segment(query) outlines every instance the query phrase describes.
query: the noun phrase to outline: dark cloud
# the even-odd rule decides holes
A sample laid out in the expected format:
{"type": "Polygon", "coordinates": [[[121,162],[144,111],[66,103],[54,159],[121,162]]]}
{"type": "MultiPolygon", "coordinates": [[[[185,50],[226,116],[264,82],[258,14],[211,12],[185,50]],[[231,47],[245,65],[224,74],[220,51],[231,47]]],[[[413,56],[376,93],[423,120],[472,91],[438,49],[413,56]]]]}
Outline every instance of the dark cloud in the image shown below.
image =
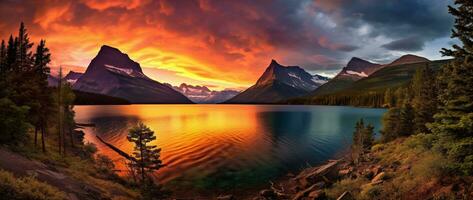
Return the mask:
{"type": "Polygon", "coordinates": [[[382,47],[389,50],[402,51],[418,51],[422,50],[425,44],[423,40],[421,38],[415,37],[410,37],[406,38],[393,41],[389,43],[382,45],[382,47]]]}
{"type": "Polygon", "coordinates": [[[193,78],[199,76],[228,78],[227,82],[237,82],[243,79],[247,82],[253,82],[259,72],[263,71],[270,59],[275,58],[287,65],[297,65],[312,70],[332,70],[343,67],[344,63],[354,56],[375,60],[383,60],[393,57],[393,51],[417,52],[421,50],[435,39],[448,37],[454,20],[447,12],[447,6],[453,0],[392,0],[388,1],[374,0],[243,0],[233,1],[211,0],[47,0],[40,2],[33,0],[4,0],[0,6],[0,35],[4,37],[15,31],[20,21],[25,21],[33,34],[47,39],[53,50],[61,50],[59,56],[63,56],[63,60],[77,59],[80,50],[92,52],[94,48],[104,43],[123,45],[128,51],[137,52],[148,48],[137,56],[149,65],[175,63],[168,69],[193,78]]]}

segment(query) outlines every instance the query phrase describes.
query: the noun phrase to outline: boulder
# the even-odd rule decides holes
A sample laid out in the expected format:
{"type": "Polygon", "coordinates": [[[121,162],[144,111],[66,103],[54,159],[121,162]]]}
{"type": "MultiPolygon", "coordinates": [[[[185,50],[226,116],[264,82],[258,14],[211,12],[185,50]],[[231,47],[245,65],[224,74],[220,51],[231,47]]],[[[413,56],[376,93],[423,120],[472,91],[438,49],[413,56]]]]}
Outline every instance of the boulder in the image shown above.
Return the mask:
{"type": "Polygon", "coordinates": [[[381,172],[375,176],[371,181],[371,183],[375,183],[381,181],[385,178],[386,174],[385,172],[381,172]]]}
{"type": "Polygon", "coordinates": [[[314,200],[325,199],[325,192],[322,190],[317,190],[310,192],[308,196],[309,199],[314,200]]]}
{"type": "Polygon", "coordinates": [[[220,200],[234,200],[236,199],[232,196],[234,195],[222,195],[224,196],[219,196],[215,199],[220,200]]]}

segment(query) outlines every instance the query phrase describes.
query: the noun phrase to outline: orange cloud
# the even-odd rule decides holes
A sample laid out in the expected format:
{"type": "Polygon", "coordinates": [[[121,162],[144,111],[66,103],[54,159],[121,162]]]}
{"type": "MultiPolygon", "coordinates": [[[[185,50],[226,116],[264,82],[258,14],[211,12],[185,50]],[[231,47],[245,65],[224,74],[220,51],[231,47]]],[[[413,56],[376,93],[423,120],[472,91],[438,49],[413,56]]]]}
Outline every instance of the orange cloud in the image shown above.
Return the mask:
{"type": "MultiPolygon", "coordinates": [[[[317,39],[319,34],[311,29],[307,29],[305,23],[296,22],[291,19],[293,13],[286,14],[288,7],[293,6],[289,2],[276,6],[269,1],[251,4],[239,1],[190,0],[186,1],[177,1],[161,0],[157,1],[141,0],[107,0],[55,1],[49,0],[40,5],[27,1],[23,4],[8,5],[9,7],[24,10],[22,19],[11,20],[6,25],[9,33],[0,31],[1,36],[5,38],[10,33],[15,32],[20,20],[25,22],[34,40],[45,39],[52,53],[52,66],[64,65],[86,66],[99,50],[100,46],[106,44],[118,48],[140,64],[152,78],[175,85],[185,82],[196,85],[216,85],[222,89],[247,87],[255,82],[273,58],[289,65],[303,64],[318,61],[328,62],[334,60],[326,58],[328,51],[337,51],[338,46],[334,45],[329,39],[317,39]],[[30,19],[28,13],[34,13],[30,19]]],[[[15,9],[6,10],[2,5],[0,11],[18,13],[15,9]]],[[[0,26],[5,24],[1,21],[0,26]]]]}

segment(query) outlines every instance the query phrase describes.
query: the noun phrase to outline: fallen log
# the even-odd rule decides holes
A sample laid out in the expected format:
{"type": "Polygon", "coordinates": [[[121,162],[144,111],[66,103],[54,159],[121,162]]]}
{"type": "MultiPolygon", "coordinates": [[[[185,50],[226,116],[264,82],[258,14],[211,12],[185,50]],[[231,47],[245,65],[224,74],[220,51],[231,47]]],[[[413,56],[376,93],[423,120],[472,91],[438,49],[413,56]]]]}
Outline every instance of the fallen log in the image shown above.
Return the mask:
{"type": "Polygon", "coordinates": [[[127,159],[128,160],[135,162],[137,162],[137,160],[133,157],[116,147],[109,143],[108,143],[102,139],[102,138],[97,135],[96,137],[100,140],[98,141],[100,141],[108,147],[117,153],[121,156],[127,159]]]}

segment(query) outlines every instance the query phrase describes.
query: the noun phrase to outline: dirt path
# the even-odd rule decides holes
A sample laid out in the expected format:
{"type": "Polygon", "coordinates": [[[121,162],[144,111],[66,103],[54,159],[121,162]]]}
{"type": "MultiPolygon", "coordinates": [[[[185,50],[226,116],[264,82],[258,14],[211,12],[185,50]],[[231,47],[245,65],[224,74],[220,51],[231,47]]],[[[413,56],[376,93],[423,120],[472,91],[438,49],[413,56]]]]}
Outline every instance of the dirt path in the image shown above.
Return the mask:
{"type": "Polygon", "coordinates": [[[31,160],[11,151],[4,148],[0,148],[0,168],[11,172],[17,176],[21,176],[34,175],[39,180],[47,183],[51,185],[56,187],[67,194],[68,198],[72,200],[85,199],[100,199],[100,190],[90,186],[88,186],[73,178],[63,173],[59,170],[48,166],[38,161],[31,160]]]}

